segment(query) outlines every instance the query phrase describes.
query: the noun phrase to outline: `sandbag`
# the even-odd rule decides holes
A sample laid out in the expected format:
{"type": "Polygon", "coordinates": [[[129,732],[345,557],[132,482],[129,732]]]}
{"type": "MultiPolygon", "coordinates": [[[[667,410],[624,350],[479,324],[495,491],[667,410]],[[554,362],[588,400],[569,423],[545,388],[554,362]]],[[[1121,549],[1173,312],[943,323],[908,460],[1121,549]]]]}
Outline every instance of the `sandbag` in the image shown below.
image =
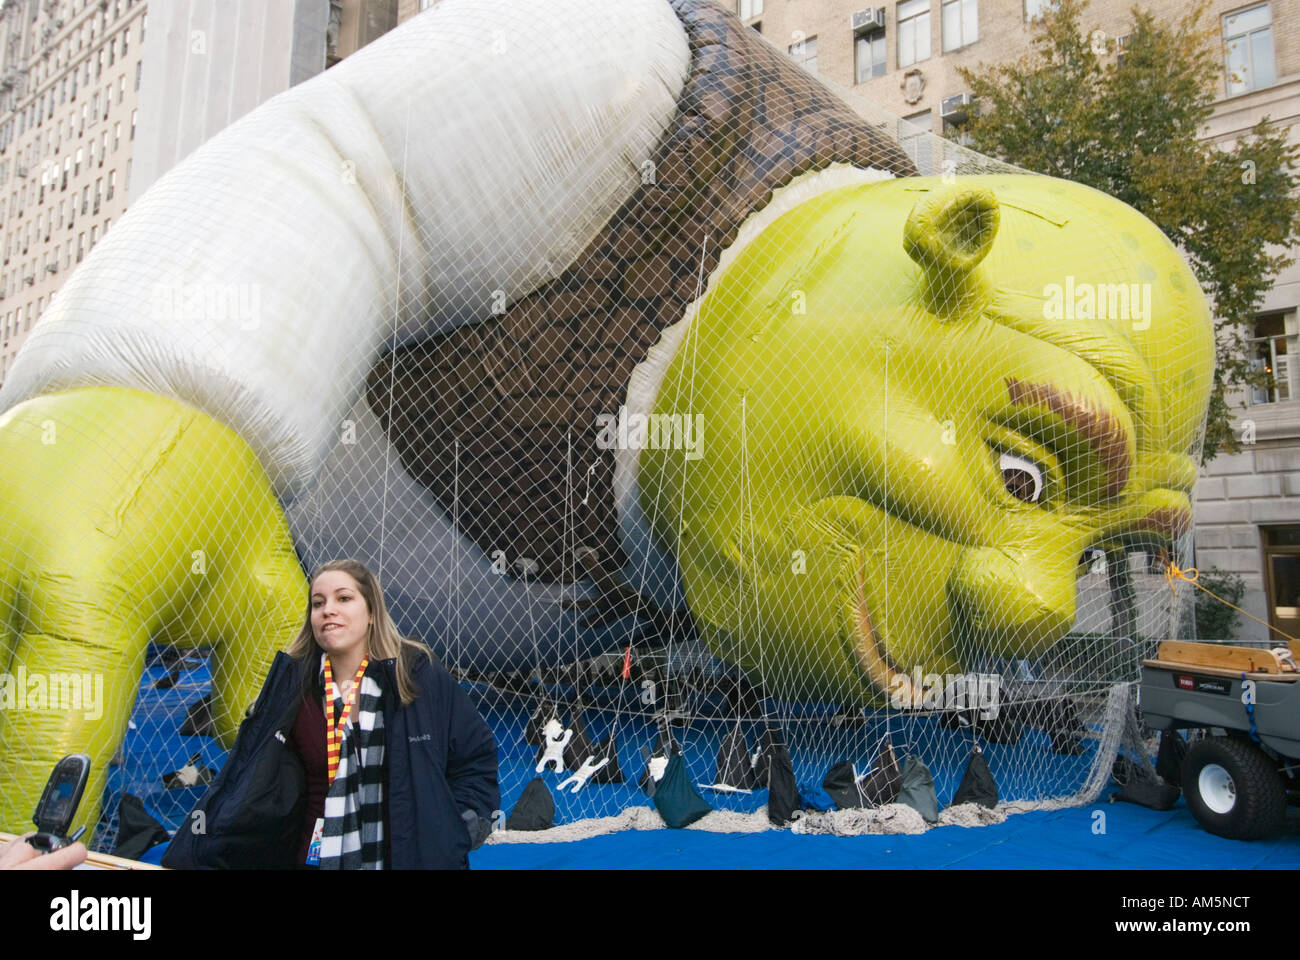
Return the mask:
{"type": "Polygon", "coordinates": [[[656,786],[652,801],[667,825],[673,828],[685,827],[711,812],[712,808],[700,795],[691,782],[687,768],[681,754],[675,751],[670,757],[663,776],[656,786]]]}
{"type": "Polygon", "coordinates": [[[625,782],[625,777],[621,769],[618,758],[618,749],[616,733],[612,730],[608,737],[600,741],[592,748],[592,752],[597,762],[607,758],[609,762],[596,771],[592,776],[590,782],[594,784],[620,784],[625,782]]]}
{"type": "Polygon", "coordinates": [[[769,731],[772,733],[768,768],[769,775],[768,784],[769,793],[768,808],[768,819],[773,825],[784,826],[793,820],[795,812],[802,809],[802,803],[794,775],[792,761],[787,747],[778,731],[769,731]]]}
{"type": "Polygon", "coordinates": [[[965,772],[952,801],[953,805],[965,803],[974,803],[991,808],[997,805],[998,797],[998,788],[982,751],[974,750],[967,765],[965,772]]]}
{"type": "Polygon", "coordinates": [[[525,788],[506,823],[507,830],[535,831],[547,829],[553,825],[555,809],[553,797],[542,778],[533,778],[525,788]]]}
{"type": "Polygon", "coordinates": [[[728,786],[740,789],[752,789],[756,786],[753,762],[741,723],[738,720],[729,733],[724,738],[718,754],[714,784],[728,786]]]}
{"type": "Polygon", "coordinates": [[[859,789],[855,768],[850,760],[842,760],[833,765],[827,773],[823,781],[823,789],[838,809],[850,809],[864,807],[864,801],[859,789]]]}
{"type": "Polygon", "coordinates": [[[902,786],[902,774],[891,744],[887,740],[880,749],[873,769],[858,783],[862,799],[862,806],[875,807],[894,802],[902,786]]]}
{"type": "Polygon", "coordinates": [[[563,752],[563,757],[566,770],[578,770],[589,756],[593,755],[594,751],[593,745],[587,734],[581,719],[581,711],[575,708],[572,712],[572,721],[569,727],[573,735],[563,752]]]}
{"type": "Polygon", "coordinates": [[[119,825],[113,855],[136,861],[146,852],[158,844],[168,842],[171,836],[162,825],[147,812],[141,799],[128,793],[124,793],[119,804],[118,813],[119,825]]]}
{"type": "Polygon", "coordinates": [[[901,785],[896,802],[908,805],[919,812],[928,823],[937,822],[939,809],[933,778],[927,766],[916,756],[908,756],[904,763],[901,776],[901,785]]]}

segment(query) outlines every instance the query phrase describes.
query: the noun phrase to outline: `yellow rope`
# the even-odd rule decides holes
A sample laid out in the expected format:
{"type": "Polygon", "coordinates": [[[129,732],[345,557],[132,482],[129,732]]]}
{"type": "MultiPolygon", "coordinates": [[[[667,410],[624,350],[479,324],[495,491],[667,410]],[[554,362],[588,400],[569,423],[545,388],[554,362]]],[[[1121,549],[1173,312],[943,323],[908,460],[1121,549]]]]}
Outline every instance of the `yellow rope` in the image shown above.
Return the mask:
{"type": "Polygon", "coordinates": [[[1296,642],[1297,638],[1291,636],[1220,597],[1198,582],[1198,572],[1196,568],[1189,568],[1186,572],[1170,561],[1165,572],[1167,581],[1172,591],[1176,591],[1176,580],[1183,580],[1205,592],[1215,599],[1292,642],[1296,642]]]}

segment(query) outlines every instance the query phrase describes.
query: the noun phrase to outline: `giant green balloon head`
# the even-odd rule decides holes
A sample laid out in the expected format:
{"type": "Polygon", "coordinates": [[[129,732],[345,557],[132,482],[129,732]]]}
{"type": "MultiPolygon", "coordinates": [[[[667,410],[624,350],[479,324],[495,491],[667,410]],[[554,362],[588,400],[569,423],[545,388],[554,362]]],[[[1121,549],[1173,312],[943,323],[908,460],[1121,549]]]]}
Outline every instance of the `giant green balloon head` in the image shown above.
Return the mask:
{"type": "Polygon", "coordinates": [[[1215,361],[1210,314],[1197,282],[1177,251],[1152,223],[1122,203],[1083,186],[1044,177],[1004,175],[887,181],[836,189],[796,206],[760,233],[716,278],[660,387],[654,413],[698,416],[703,442],[690,456],[668,450],[643,452],[640,494],[660,538],[676,552],[690,607],[719,656],[742,664],[777,693],[869,702],[908,691],[913,673],[958,673],[1001,659],[1034,658],[1064,636],[1075,621],[1081,557],[1089,546],[1168,545],[1191,526],[1190,498],[1215,361]]]}

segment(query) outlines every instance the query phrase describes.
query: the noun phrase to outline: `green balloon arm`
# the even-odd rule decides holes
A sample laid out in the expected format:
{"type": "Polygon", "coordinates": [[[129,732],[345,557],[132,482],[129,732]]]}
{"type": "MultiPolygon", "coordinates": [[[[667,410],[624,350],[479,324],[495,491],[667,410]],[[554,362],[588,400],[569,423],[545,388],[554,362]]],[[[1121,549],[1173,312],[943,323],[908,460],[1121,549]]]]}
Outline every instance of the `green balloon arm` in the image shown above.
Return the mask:
{"type": "Polygon", "coordinates": [[[250,447],[226,426],[176,401],[129,389],[94,387],[40,397],[16,406],[0,417],[0,708],[0,829],[22,831],[56,762],[67,753],[84,752],[92,758],[91,776],[76,821],[94,827],[112,758],[127,731],[149,642],[212,650],[213,714],[220,741],[230,746],[247,706],[255,700],[275,652],[291,640],[303,617],[305,582],[280,505],[250,447]]]}

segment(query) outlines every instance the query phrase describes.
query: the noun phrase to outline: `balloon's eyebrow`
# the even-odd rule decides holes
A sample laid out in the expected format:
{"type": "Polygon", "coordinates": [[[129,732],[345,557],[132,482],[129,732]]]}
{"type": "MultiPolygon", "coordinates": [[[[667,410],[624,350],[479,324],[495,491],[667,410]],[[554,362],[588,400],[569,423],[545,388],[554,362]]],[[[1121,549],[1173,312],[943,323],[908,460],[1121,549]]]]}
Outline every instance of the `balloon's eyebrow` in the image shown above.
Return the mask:
{"type": "Polygon", "coordinates": [[[1034,383],[1007,376],[1006,382],[1010,403],[1017,406],[1035,407],[1059,416],[1065,425],[1077,433],[1098,456],[1106,473],[1106,480],[1103,490],[1105,497],[1115,496],[1122,490],[1132,469],[1129,439],[1125,422],[1110,411],[1088,399],[1080,398],[1050,383],[1034,383]]]}

